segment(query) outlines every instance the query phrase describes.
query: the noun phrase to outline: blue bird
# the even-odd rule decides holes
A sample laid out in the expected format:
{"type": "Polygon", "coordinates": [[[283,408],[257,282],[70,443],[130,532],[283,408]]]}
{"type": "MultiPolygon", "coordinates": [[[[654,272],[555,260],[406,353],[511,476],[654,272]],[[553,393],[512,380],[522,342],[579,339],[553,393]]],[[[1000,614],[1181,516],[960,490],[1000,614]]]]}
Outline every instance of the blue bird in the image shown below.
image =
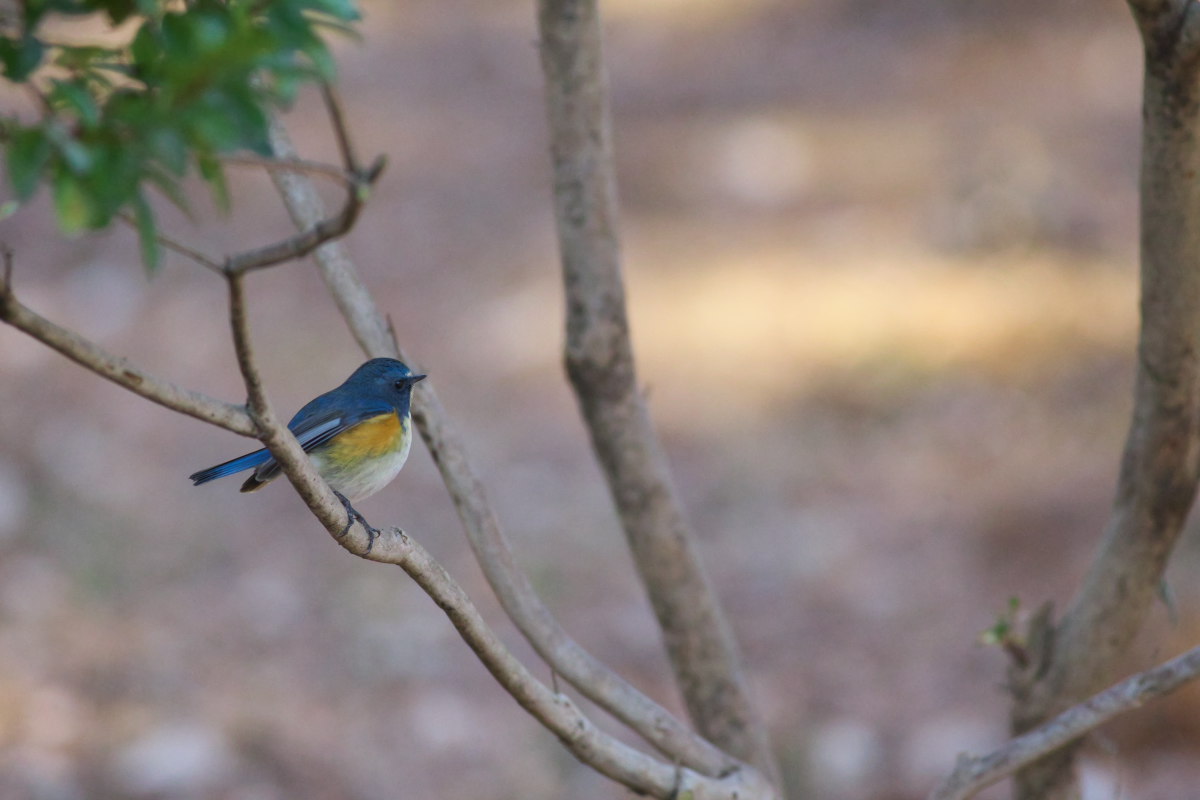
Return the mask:
{"type": "MultiPolygon", "coordinates": [[[[412,442],[410,405],[413,386],[427,376],[413,373],[402,361],[377,357],[361,365],[343,384],[309,402],[290,420],[288,426],[323,477],[344,505],[349,516],[346,531],[354,519],[362,522],[370,535],[368,553],[377,533],[353,507],[350,502],[363,499],[379,491],[397,475],[408,457],[412,442]]],[[[241,487],[242,492],[257,491],[281,474],[280,466],[265,448],[189,475],[195,486],[250,469],[254,470],[241,487]]]]}

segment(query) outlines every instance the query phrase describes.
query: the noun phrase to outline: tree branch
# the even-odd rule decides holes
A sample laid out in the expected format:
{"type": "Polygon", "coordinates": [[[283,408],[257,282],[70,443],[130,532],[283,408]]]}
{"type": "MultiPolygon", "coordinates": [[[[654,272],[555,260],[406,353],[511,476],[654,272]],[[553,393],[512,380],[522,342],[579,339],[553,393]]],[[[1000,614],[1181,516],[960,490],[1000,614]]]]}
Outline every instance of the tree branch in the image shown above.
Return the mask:
{"type": "MultiPolygon", "coordinates": [[[[175,252],[216,273],[223,273],[223,267],[221,263],[202,252],[188,246],[161,232],[155,232],[155,239],[162,246],[175,252]]],[[[136,230],[139,225],[133,216],[127,212],[118,212],[116,217],[132,229],[136,230]]]]}
{"type": "MultiPolygon", "coordinates": [[[[326,243],[342,236],[352,228],[372,186],[384,169],[387,160],[381,155],[365,170],[357,162],[337,95],[330,85],[322,84],[322,93],[343,160],[344,174],[349,177],[346,200],[340,212],[329,218],[313,220],[298,234],[276,243],[228,257],[222,266],[226,273],[242,273],[271,266],[307,255],[326,243]]],[[[282,170],[271,174],[283,174],[282,170]]]]}
{"type": "Polygon", "coordinates": [[[238,363],[248,395],[247,409],[255,427],[255,434],[279,464],[289,481],[317,519],[340,544],[354,554],[367,557],[371,537],[361,522],[348,517],[348,512],[321,477],[293,434],[280,422],[267,398],[254,358],[242,289],[243,274],[228,273],[230,323],[238,363]],[[355,531],[355,536],[349,540],[350,529],[355,531]]]}
{"type": "Polygon", "coordinates": [[[1152,699],[1169,693],[1200,676],[1200,646],[1154,668],[1133,676],[1092,697],[1037,728],[1011,740],[997,750],[982,756],[961,755],[952,774],[931,793],[928,800],[965,800],[1046,755],[1074,741],[1116,716],[1139,706],[1152,699]]]}
{"type": "MultiPolygon", "coordinates": [[[[722,775],[735,767],[737,762],[687,728],[683,723],[587,652],[562,629],[518,566],[506,538],[460,440],[436,396],[431,381],[426,380],[415,388],[414,421],[439,469],[479,563],[505,611],[541,657],[558,674],[669,757],[706,775],[722,775]]],[[[326,283],[355,338],[370,357],[402,357],[387,324],[340,242],[329,242],[313,254],[326,283]]],[[[272,176],[298,228],[307,226],[324,215],[322,203],[310,181],[304,175],[281,173],[272,176]]],[[[296,152],[278,119],[271,120],[271,147],[282,157],[295,158],[296,152]]]]}
{"type": "MultiPolygon", "coordinates": [[[[1025,669],[1010,670],[1014,692],[1013,731],[1020,734],[1102,688],[1110,681],[1119,658],[1127,651],[1157,595],[1166,566],[1194,501],[1200,472],[1200,281],[1200,149],[1196,134],[1200,124],[1200,65],[1194,55],[1147,38],[1141,172],[1141,314],[1134,410],[1124,452],[1114,504],[1099,551],[1075,599],[1055,631],[1049,652],[1025,669]]],[[[1057,800],[1077,796],[1073,750],[1068,747],[1017,776],[1017,797],[1029,800],[1057,800]]],[[[1184,9],[1172,4],[1134,3],[1134,10],[1176,8],[1175,29],[1184,25],[1184,9]]],[[[1159,19],[1153,26],[1157,31],[1171,26],[1159,19]]]]}
{"type": "Polygon", "coordinates": [[[245,436],[254,436],[254,425],[244,408],[180,386],[154,375],[123,358],[109,353],[87,339],[40,316],[18,301],[12,287],[12,252],[0,245],[4,265],[3,274],[0,278],[0,320],[22,331],[87,369],[157,404],[245,436]]]}
{"type": "Polygon", "coordinates": [[[397,527],[383,531],[367,553],[364,530],[351,545],[341,535],[343,509],[291,434],[275,416],[268,401],[253,357],[240,274],[229,274],[230,316],[238,362],[249,394],[248,406],[263,442],[279,462],[289,480],[327,530],[349,551],[374,561],[400,565],[443,610],[463,638],[506,691],[584,763],[637,792],[672,800],[687,791],[698,800],[735,800],[752,797],[770,800],[775,796],[753,769],[739,770],[714,778],[661,762],[602,732],[565,696],[546,688],[509,652],[483,620],[465,592],[427,552],[397,527]]]}
{"type": "Polygon", "coordinates": [[[303,159],[291,158],[264,157],[249,154],[220,156],[220,161],[228,165],[263,169],[267,173],[285,172],[298,173],[326,178],[335,181],[349,191],[354,191],[356,178],[353,174],[332,165],[303,159]]]}
{"type": "Polygon", "coordinates": [[[740,666],[736,644],[703,569],[642,395],[638,389],[626,311],[617,230],[617,198],[600,24],[595,0],[539,0],[539,28],[555,180],[555,206],[567,303],[566,367],[644,584],[662,629],[668,654],[690,714],[702,734],[728,752],[755,765],[777,779],[778,773],[763,724],[754,712],[740,666]]]}
{"type": "Polygon", "coordinates": [[[1185,12],[1194,0],[1127,0],[1147,48],[1156,50],[1165,47],[1173,47],[1183,32],[1182,23],[1185,19],[1185,12]]]}
{"type": "Polygon", "coordinates": [[[381,156],[367,171],[356,176],[354,188],[347,193],[346,203],[337,215],[320,221],[306,230],[287,239],[228,258],[223,265],[224,272],[241,273],[272,266],[308,255],[326,242],[341,237],[353,227],[367,194],[366,190],[377,178],[382,171],[384,162],[381,156]]]}
{"type": "Polygon", "coordinates": [[[776,797],[770,786],[766,785],[756,771],[749,769],[737,770],[721,778],[704,777],[688,769],[665,764],[622,743],[596,728],[569,698],[553,691],[537,680],[503,645],[482,619],[462,589],[416,542],[394,527],[382,532],[371,555],[374,560],[400,565],[444,611],[480,660],[513,698],[536,719],[558,737],[565,747],[581,761],[608,777],[638,792],[665,799],[690,797],[696,800],[744,800],[776,797]]]}
{"type": "MultiPolygon", "coordinates": [[[[314,251],[314,259],[339,309],[360,346],[369,356],[398,358],[400,354],[384,317],[380,314],[371,294],[359,277],[341,242],[335,240],[323,244],[314,251]]],[[[296,227],[306,229],[318,223],[326,214],[324,205],[312,182],[303,174],[288,172],[274,172],[271,177],[296,227]]],[[[280,158],[293,159],[298,155],[278,117],[272,114],[269,124],[269,139],[273,150],[280,158]]],[[[416,386],[418,398],[429,381],[416,386]]]]}

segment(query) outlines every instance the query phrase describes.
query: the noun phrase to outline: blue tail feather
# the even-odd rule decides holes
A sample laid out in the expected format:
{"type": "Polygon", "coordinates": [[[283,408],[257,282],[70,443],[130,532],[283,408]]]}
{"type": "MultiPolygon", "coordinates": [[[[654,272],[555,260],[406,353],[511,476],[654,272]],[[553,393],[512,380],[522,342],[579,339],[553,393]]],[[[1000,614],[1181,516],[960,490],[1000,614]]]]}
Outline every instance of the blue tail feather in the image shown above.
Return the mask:
{"type": "Polygon", "coordinates": [[[199,485],[213,480],[260,466],[271,459],[269,452],[264,449],[256,451],[195,473],[189,476],[194,485],[199,485]]]}

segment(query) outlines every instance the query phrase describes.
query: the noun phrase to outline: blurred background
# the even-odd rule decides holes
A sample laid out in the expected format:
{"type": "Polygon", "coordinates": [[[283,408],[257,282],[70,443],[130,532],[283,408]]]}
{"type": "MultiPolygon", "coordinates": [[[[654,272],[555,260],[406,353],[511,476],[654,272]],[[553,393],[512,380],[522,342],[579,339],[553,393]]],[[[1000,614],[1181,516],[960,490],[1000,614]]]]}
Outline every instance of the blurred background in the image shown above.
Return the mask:
{"type": "MultiPolygon", "coordinates": [[[[1072,596],[1105,521],[1130,405],[1136,310],[1136,198],[1141,60],[1134,26],[1121,2],[936,0],[611,0],[605,4],[629,294],[640,370],[708,567],[729,612],[794,796],[843,800],[920,799],[963,750],[989,748],[1005,738],[1004,656],[977,641],[1015,595],[1025,611],[1072,596]]],[[[244,497],[233,480],[192,489],[187,474],[244,452],[248,442],[132,397],[10,329],[0,327],[0,797],[35,800],[136,799],[617,798],[628,794],[578,764],[491,681],[437,609],[398,570],[356,560],[335,545],[285,486],[244,497]]],[[[679,709],[653,622],[559,366],[562,316],[532,2],[366,2],[363,42],[339,41],[343,91],[361,153],[388,155],[390,167],[348,244],[379,302],[460,427],[521,560],[568,631],[658,700],[679,709]]],[[[219,279],[176,257],[148,281],[129,231],[64,241],[54,232],[46,194],[0,226],[0,237],[17,252],[16,291],[27,304],[157,373],[234,402],[242,401],[219,279]]],[[[284,415],[343,380],[362,359],[309,262],[256,273],[249,285],[255,335],[273,400],[284,415]]],[[[1088,798],[1179,798],[1195,792],[1200,695],[1183,691],[1106,730],[1086,760],[1088,798]]],[[[374,524],[401,524],[451,569],[518,653],[529,656],[484,584],[426,451],[419,445],[398,481],[361,507],[374,524]]],[[[191,223],[165,214],[176,237],[218,255],[289,233],[268,182],[249,173],[234,180],[235,212],[191,223]]],[[[1128,668],[1146,667],[1197,640],[1195,537],[1187,538],[1171,571],[1179,620],[1157,608],[1128,668]]],[[[336,157],[321,108],[308,96],[288,121],[308,157],[336,157]]]]}

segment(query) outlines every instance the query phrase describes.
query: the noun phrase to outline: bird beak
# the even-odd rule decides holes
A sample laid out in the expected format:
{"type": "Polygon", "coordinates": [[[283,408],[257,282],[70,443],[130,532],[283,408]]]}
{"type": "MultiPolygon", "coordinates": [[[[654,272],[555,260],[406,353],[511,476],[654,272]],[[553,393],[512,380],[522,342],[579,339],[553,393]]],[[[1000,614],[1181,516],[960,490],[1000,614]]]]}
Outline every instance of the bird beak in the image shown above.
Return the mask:
{"type": "Polygon", "coordinates": [[[410,375],[408,379],[411,385],[419,382],[428,376],[424,374],[420,374],[418,375],[410,375]]]}

